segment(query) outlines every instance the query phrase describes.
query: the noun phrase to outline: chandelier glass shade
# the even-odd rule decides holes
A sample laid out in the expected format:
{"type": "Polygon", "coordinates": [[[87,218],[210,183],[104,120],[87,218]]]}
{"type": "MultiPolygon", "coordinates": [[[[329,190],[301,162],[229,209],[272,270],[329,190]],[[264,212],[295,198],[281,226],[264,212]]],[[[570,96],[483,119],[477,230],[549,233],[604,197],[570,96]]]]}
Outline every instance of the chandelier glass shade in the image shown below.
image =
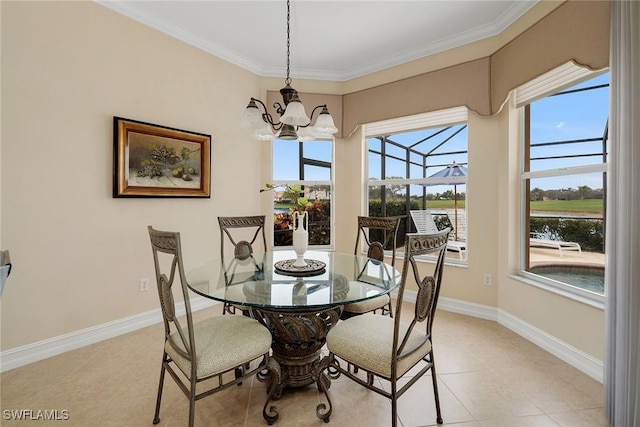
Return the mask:
{"type": "Polygon", "coordinates": [[[274,120],[273,116],[268,112],[265,104],[258,99],[252,97],[245,110],[241,123],[242,127],[250,129],[255,139],[262,140],[269,140],[275,138],[289,140],[298,140],[302,141],[323,138],[330,138],[338,131],[330,114],[326,104],[317,106],[313,109],[310,118],[306,113],[305,108],[300,99],[297,91],[291,86],[290,69],[290,1],[287,0],[287,65],[285,87],[280,90],[284,106],[277,101],[273,106],[279,116],[279,120],[274,120]],[[315,113],[320,110],[314,126],[312,123],[315,113]]]}

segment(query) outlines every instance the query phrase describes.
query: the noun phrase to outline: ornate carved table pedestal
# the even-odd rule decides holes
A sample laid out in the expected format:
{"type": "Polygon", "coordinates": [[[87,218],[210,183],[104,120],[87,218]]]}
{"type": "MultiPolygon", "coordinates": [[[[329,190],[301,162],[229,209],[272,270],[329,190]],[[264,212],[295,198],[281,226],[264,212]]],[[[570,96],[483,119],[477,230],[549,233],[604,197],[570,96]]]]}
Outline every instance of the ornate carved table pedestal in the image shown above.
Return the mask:
{"type": "MultiPolygon", "coordinates": [[[[260,381],[266,381],[268,386],[267,391],[270,399],[279,399],[286,388],[301,387],[316,383],[319,390],[323,392],[327,398],[328,406],[322,403],[317,406],[316,413],[319,418],[328,421],[332,408],[327,391],[330,386],[330,381],[324,372],[326,366],[322,366],[320,355],[326,340],[326,336],[330,329],[338,322],[342,309],[342,305],[331,307],[313,309],[285,310],[261,309],[251,308],[252,316],[259,320],[271,331],[273,339],[272,346],[272,358],[278,362],[279,367],[259,376],[260,381]]],[[[278,414],[275,408],[271,407],[270,413],[265,416],[273,417],[273,421],[266,419],[270,424],[278,418],[278,414]]]]}

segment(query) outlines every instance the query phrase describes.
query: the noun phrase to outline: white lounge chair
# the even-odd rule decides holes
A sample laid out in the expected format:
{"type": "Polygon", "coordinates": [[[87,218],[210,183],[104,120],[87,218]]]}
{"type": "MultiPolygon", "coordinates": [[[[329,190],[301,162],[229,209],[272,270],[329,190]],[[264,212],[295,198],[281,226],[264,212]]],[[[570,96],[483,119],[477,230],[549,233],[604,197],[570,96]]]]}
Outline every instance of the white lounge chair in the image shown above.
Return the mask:
{"type": "MultiPolygon", "coordinates": [[[[432,217],[431,211],[425,210],[411,210],[410,213],[413,221],[416,227],[417,232],[421,234],[433,234],[439,231],[432,217]]],[[[454,240],[449,240],[447,244],[447,250],[457,252],[461,260],[462,259],[466,259],[467,251],[466,246],[466,242],[454,240]]],[[[450,233],[450,238],[454,234],[450,233]]]]}
{"type": "Polygon", "coordinates": [[[530,247],[536,247],[558,249],[560,253],[560,257],[563,258],[563,251],[577,251],[581,256],[581,248],[579,244],[574,242],[569,242],[547,239],[542,238],[538,233],[531,233],[530,243],[530,247]]]}

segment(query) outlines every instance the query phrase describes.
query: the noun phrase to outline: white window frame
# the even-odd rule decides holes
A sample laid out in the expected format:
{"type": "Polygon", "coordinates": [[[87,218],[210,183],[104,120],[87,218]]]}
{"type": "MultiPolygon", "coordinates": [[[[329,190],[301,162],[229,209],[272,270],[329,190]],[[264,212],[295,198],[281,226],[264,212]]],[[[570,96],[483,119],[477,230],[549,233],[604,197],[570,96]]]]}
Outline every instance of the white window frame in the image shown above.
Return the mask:
{"type": "MultiPolygon", "coordinates": [[[[293,185],[310,186],[324,185],[330,187],[330,245],[308,245],[309,250],[335,250],[335,187],[334,183],[335,177],[335,138],[327,139],[322,138],[316,141],[331,142],[331,159],[330,180],[273,180],[274,171],[272,158],[271,171],[272,180],[271,183],[275,186],[295,186],[293,185]]],[[[294,246],[275,246],[274,242],[275,234],[272,230],[269,245],[273,251],[286,250],[292,250],[294,246]]],[[[275,214],[273,208],[275,196],[272,193],[271,210],[272,215],[275,214]]],[[[275,138],[271,142],[271,152],[273,157],[274,141],[279,140],[275,138]]],[[[285,141],[292,143],[297,143],[300,141],[285,141]]],[[[315,141],[302,141],[305,143],[312,143],[315,141]]],[[[271,224],[273,230],[273,220],[267,222],[271,224]]]]}
{"type": "MultiPolygon", "coordinates": [[[[461,106],[448,109],[370,123],[363,125],[363,142],[366,161],[365,174],[369,177],[368,146],[368,139],[396,133],[416,131],[436,127],[441,127],[451,125],[468,124],[468,107],[461,106]]],[[[408,185],[438,183],[459,182],[456,178],[409,178],[405,179],[366,179],[364,187],[364,203],[363,207],[365,216],[369,205],[369,188],[373,186],[390,185],[408,185]]],[[[444,263],[452,265],[468,266],[469,252],[468,249],[465,259],[461,260],[447,257],[444,263]]],[[[435,261],[434,257],[420,257],[419,259],[430,261],[435,261]]],[[[397,257],[403,258],[403,251],[395,253],[397,257]]],[[[465,212],[469,206],[465,199],[465,212]]],[[[464,183],[465,187],[469,177],[465,177],[464,183]]],[[[386,255],[391,256],[391,251],[385,251],[386,255]]],[[[469,241],[468,228],[466,241],[469,241]]],[[[411,221],[409,214],[406,220],[411,221]]]]}
{"type": "Polygon", "coordinates": [[[538,178],[608,172],[608,163],[604,163],[530,171],[525,171],[524,156],[525,158],[524,106],[587,80],[594,78],[605,70],[593,71],[579,66],[573,62],[569,62],[556,68],[521,86],[515,90],[515,105],[518,110],[519,118],[519,146],[520,154],[519,158],[520,184],[520,237],[519,242],[521,250],[517,274],[514,278],[526,283],[603,310],[607,294],[602,295],[560,282],[526,271],[526,251],[529,245],[530,236],[525,235],[526,223],[529,214],[526,210],[526,181],[538,178]]]}

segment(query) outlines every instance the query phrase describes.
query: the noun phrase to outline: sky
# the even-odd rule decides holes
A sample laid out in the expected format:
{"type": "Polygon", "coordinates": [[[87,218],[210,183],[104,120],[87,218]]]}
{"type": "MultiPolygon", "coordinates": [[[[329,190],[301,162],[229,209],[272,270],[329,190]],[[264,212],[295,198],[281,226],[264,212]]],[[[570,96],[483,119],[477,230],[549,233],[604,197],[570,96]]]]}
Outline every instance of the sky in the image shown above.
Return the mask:
{"type": "MultiPolygon", "coordinates": [[[[601,138],[605,130],[609,111],[609,91],[608,87],[570,94],[548,97],[533,103],[531,109],[531,126],[532,144],[537,143],[593,138],[601,138]]],[[[569,188],[576,188],[580,185],[587,185],[592,188],[603,188],[602,173],[568,176],[557,179],[553,178],[537,179],[532,184],[533,189],[536,185],[542,189],[569,188]]],[[[586,154],[602,152],[602,141],[584,143],[532,148],[532,157],[560,156],[564,154],[586,154]]],[[[565,167],[591,164],[603,162],[601,156],[531,161],[531,170],[535,171],[565,167]]],[[[568,90],[581,88],[609,83],[609,74],[607,73],[567,89],[568,90]]]]}
{"type": "MultiPolygon", "coordinates": [[[[600,89],[544,98],[531,104],[531,133],[532,143],[540,143],[602,137],[607,122],[609,101],[609,89],[605,87],[600,89]]],[[[298,141],[274,140],[274,181],[283,180],[298,180],[298,141]]],[[[587,185],[593,189],[602,188],[602,173],[595,173],[549,178],[540,178],[532,180],[531,188],[539,187],[544,189],[575,188],[581,185],[587,185]]],[[[532,148],[532,157],[560,156],[566,154],[581,154],[601,152],[601,141],[588,143],[559,145],[532,148]]],[[[536,171],[602,162],[601,157],[580,157],[582,158],[531,161],[531,170],[536,171]]],[[[330,142],[314,141],[304,143],[305,157],[331,162],[331,146],[330,142]]],[[[431,157],[430,163],[438,165],[427,169],[428,176],[435,173],[454,161],[460,164],[467,163],[466,153],[431,157]]],[[[404,145],[411,145],[423,138],[436,132],[439,128],[392,135],[393,140],[404,145]]],[[[466,151],[467,133],[465,128],[435,152],[454,151],[466,151]]],[[[452,129],[416,146],[421,151],[428,151],[463,126],[457,125],[452,129]]],[[[387,177],[394,176],[405,177],[405,163],[397,160],[387,159],[387,177]]],[[[305,173],[305,180],[330,180],[327,169],[306,166],[305,173]]],[[[609,83],[609,74],[606,73],[590,80],[566,89],[570,90],[609,83]]],[[[379,156],[369,154],[369,177],[380,179],[380,163],[379,156]]],[[[412,165],[410,178],[422,178],[422,168],[412,165]]],[[[391,147],[386,153],[405,158],[404,150],[391,147]]],[[[428,188],[431,193],[444,192],[451,187],[436,186],[428,188]]],[[[373,138],[369,140],[370,149],[380,151],[380,143],[373,138]]],[[[412,185],[411,193],[415,193],[420,187],[412,185]]],[[[458,186],[458,191],[465,191],[463,186],[458,186]]],[[[422,161],[417,155],[412,160],[422,161]]]]}

